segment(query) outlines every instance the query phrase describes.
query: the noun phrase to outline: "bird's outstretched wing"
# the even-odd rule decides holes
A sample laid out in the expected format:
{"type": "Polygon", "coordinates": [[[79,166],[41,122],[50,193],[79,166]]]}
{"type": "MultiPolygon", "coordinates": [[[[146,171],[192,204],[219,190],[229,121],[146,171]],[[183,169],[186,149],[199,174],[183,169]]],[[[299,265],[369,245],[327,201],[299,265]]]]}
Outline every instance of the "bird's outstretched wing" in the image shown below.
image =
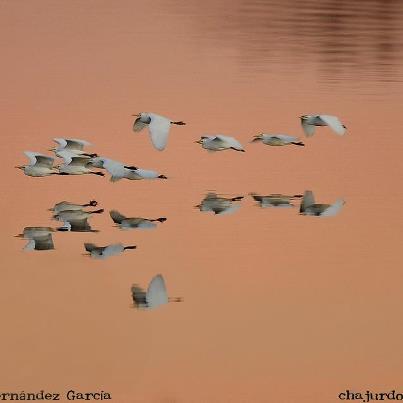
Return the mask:
{"type": "Polygon", "coordinates": [[[99,248],[94,244],[92,243],[84,243],[84,247],[86,251],[91,253],[93,251],[99,248]]]}
{"type": "Polygon", "coordinates": [[[304,195],[301,201],[300,209],[300,213],[303,213],[309,207],[315,204],[315,202],[314,195],[312,191],[305,191],[304,195]]]}
{"type": "Polygon", "coordinates": [[[162,116],[154,114],[150,114],[151,121],[149,125],[149,129],[151,137],[151,140],[155,148],[160,151],[164,150],[167,144],[169,131],[170,127],[170,120],[162,116]]]}
{"type": "Polygon", "coordinates": [[[112,218],[113,222],[117,224],[121,224],[124,219],[126,219],[127,218],[116,210],[111,210],[110,213],[110,217],[112,218]]]}
{"type": "Polygon", "coordinates": [[[346,131],[346,129],[340,121],[336,116],[326,115],[319,115],[319,118],[327,125],[336,133],[339,135],[344,135],[346,131]]]}
{"type": "Polygon", "coordinates": [[[150,121],[146,122],[143,122],[139,116],[134,122],[133,125],[133,130],[134,132],[138,132],[140,131],[151,122],[151,119],[147,119],[150,121]]]}
{"type": "Polygon", "coordinates": [[[137,169],[132,171],[136,172],[135,173],[143,178],[147,179],[151,179],[156,178],[158,177],[158,173],[154,171],[150,170],[142,169],[137,169]]]}
{"type": "MultiPolygon", "coordinates": [[[[72,157],[67,158],[71,161],[68,164],[71,166],[81,166],[85,167],[90,164],[90,159],[86,157],[76,156],[72,157]]],[[[67,160],[66,158],[65,162],[67,160]]]]}
{"type": "Polygon", "coordinates": [[[88,141],[84,140],[76,139],[55,138],[53,140],[57,143],[59,144],[60,148],[72,150],[83,150],[84,146],[88,146],[91,145],[88,141]]]}
{"type": "Polygon", "coordinates": [[[28,165],[35,166],[40,166],[50,168],[53,166],[54,158],[49,156],[44,155],[42,154],[29,151],[25,151],[24,154],[29,158],[30,164],[28,165]]]}
{"type": "Polygon", "coordinates": [[[301,125],[303,129],[306,136],[306,137],[310,137],[314,135],[315,131],[315,126],[311,124],[309,124],[306,120],[301,118],[301,125]]]}
{"type": "Polygon", "coordinates": [[[335,203],[328,207],[321,215],[322,216],[333,216],[337,215],[342,208],[345,203],[346,202],[342,199],[338,199],[335,203]]]}
{"type": "Polygon", "coordinates": [[[157,274],[151,281],[147,290],[146,297],[147,304],[149,308],[155,308],[160,305],[168,303],[168,297],[166,288],[164,280],[161,274],[157,274]]]}
{"type": "Polygon", "coordinates": [[[115,256],[123,252],[124,250],[124,246],[120,243],[116,243],[118,244],[113,244],[109,245],[103,250],[102,255],[105,257],[115,256]]]}
{"type": "Polygon", "coordinates": [[[215,139],[217,139],[227,146],[238,149],[243,149],[243,147],[239,141],[232,137],[228,136],[221,135],[217,135],[215,139]]]}

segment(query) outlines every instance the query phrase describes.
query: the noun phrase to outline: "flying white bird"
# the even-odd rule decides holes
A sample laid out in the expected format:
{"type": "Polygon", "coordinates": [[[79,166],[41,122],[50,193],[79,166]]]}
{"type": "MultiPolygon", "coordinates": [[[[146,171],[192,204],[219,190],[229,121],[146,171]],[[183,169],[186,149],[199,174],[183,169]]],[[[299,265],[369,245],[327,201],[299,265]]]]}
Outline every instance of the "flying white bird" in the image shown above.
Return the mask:
{"type": "Polygon", "coordinates": [[[227,136],[221,135],[213,135],[211,136],[203,136],[195,143],[201,144],[203,148],[211,152],[217,151],[221,151],[231,149],[236,151],[245,152],[243,147],[235,138],[227,136]]]}
{"type": "Polygon", "coordinates": [[[84,243],[85,250],[89,253],[92,258],[99,259],[104,259],[121,254],[126,250],[136,249],[137,247],[135,245],[125,246],[121,243],[113,244],[101,247],[99,247],[92,243],[84,243]]]}
{"type": "Polygon", "coordinates": [[[315,130],[315,126],[329,126],[336,134],[340,135],[344,135],[346,130],[346,126],[344,126],[336,116],[326,115],[303,115],[299,118],[301,119],[301,124],[306,136],[309,137],[313,136],[315,130]]]}
{"type": "Polygon", "coordinates": [[[141,131],[144,127],[148,126],[150,136],[153,144],[156,149],[161,151],[164,150],[167,144],[169,132],[171,124],[180,125],[185,125],[184,121],[172,121],[171,119],[152,113],[146,112],[142,112],[137,114],[131,115],[137,117],[133,125],[133,131],[137,132],[141,131]]]}
{"type": "Polygon", "coordinates": [[[54,245],[52,237],[52,234],[55,230],[49,227],[25,227],[23,233],[16,235],[17,237],[28,240],[28,242],[22,250],[28,251],[37,250],[54,250],[54,245]]]}
{"type": "Polygon", "coordinates": [[[161,274],[157,274],[159,275],[154,276],[150,282],[146,293],[143,289],[142,289],[136,284],[132,284],[131,290],[132,298],[134,307],[141,309],[152,309],[156,308],[161,305],[167,304],[169,302],[182,302],[184,299],[176,297],[174,298],[169,298],[167,292],[165,282],[161,274]]]}
{"type": "Polygon", "coordinates": [[[91,163],[91,159],[84,156],[74,156],[72,157],[68,157],[64,158],[64,163],[59,167],[59,171],[61,175],[74,175],[93,174],[101,176],[105,176],[104,172],[96,171],[91,171],[90,168],[92,167],[91,163]]]}
{"type": "Polygon", "coordinates": [[[278,194],[272,194],[264,196],[263,195],[259,195],[255,193],[250,193],[253,199],[258,202],[259,206],[263,208],[272,207],[295,207],[291,202],[299,198],[302,198],[302,195],[291,195],[293,196],[278,194]]]}
{"type": "Polygon", "coordinates": [[[304,146],[304,143],[300,141],[298,137],[291,136],[282,134],[267,134],[263,133],[253,137],[255,138],[251,141],[254,142],[261,141],[263,144],[273,146],[280,146],[291,145],[304,146]]]}
{"type": "Polygon", "coordinates": [[[315,216],[334,216],[339,213],[345,203],[344,199],[338,199],[335,203],[331,204],[321,204],[315,203],[314,195],[312,191],[305,191],[304,195],[301,201],[300,208],[300,214],[304,215],[315,216]]]}
{"type": "Polygon", "coordinates": [[[158,173],[154,171],[142,169],[138,168],[134,166],[128,166],[118,161],[107,158],[102,157],[98,157],[91,160],[90,164],[95,164],[94,166],[105,168],[111,176],[109,181],[115,182],[121,179],[137,180],[146,179],[167,179],[167,177],[158,173]]]}
{"type": "Polygon", "coordinates": [[[58,231],[85,232],[100,232],[97,230],[93,230],[89,224],[88,219],[94,214],[100,214],[105,210],[102,209],[93,211],[73,210],[63,210],[53,216],[57,220],[65,222],[62,227],[57,228],[58,231]]]}
{"type": "Polygon", "coordinates": [[[49,151],[54,151],[57,156],[63,158],[78,156],[79,155],[89,157],[96,157],[98,154],[90,154],[85,152],[84,149],[85,146],[89,146],[92,144],[84,140],[76,139],[57,138],[52,139],[58,144],[58,147],[49,149],[49,151]]]}
{"type": "Polygon", "coordinates": [[[210,192],[205,197],[199,205],[194,206],[203,212],[208,212],[212,211],[216,215],[220,214],[221,215],[232,213],[236,211],[239,207],[239,203],[233,203],[243,199],[243,196],[240,196],[231,198],[227,198],[217,195],[216,193],[210,192]]]}
{"type": "Polygon", "coordinates": [[[117,224],[122,229],[134,229],[132,228],[149,229],[157,227],[156,221],[162,223],[167,220],[164,216],[156,219],[148,219],[139,217],[135,217],[129,218],[123,215],[116,210],[111,210],[110,215],[115,224],[117,224]]]}
{"type": "Polygon", "coordinates": [[[37,177],[42,177],[52,175],[58,175],[57,169],[53,166],[54,158],[39,153],[28,151],[23,152],[29,159],[30,164],[22,166],[16,166],[16,168],[23,170],[24,174],[28,176],[37,177]]]}
{"type": "Polygon", "coordinates": [[[62,201],[58,203],[56,203],[54,207],[48,210],[54,212],[54,214],[58,214],[60,212],[68,210],[82,210],[86,207],[94,207],[98,205],[97,201],[93,200],[92,200],[87,203],[83,204],[77,204],[70,202],[66,201],[62,201]]]}

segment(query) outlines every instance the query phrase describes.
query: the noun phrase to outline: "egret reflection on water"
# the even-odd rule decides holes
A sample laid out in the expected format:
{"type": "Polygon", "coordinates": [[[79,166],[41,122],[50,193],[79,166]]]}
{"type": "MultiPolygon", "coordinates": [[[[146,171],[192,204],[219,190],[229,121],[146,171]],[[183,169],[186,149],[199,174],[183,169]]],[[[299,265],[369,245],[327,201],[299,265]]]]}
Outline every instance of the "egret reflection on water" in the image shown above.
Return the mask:
{"type": "Polygon", "coordinates": [[[110,257],[115,256],[122,254],[125,250],[132,250],[137,248],[137,246],[133,245],[124,246],[124,245],[120,243],[112,244],[104,246],[97,246],[92,243],[84,243],[84,249],[88,252],[90,257],[101,260],[106,259],[110,257]]]}
{"type": "Polygon", "coordinates": [[[50,227],[25,227],[22,233],[15,236],[18,237],[28,241],[28,242],[23,249],[24,251],[41,250],[51,250],[55,249],[53,241],[52,234],[55,230],[50,227]]]}
{"type": "Polygon", "coordinates": [[[198,206],[194,206],[203,212],[212,212],[216,215],[220,215],[229,214],[234,212],[239,209],[240,205],[238,202],[242,200],[243,196],[232,197],[228,198],[221,196],[213,192],[209,192],[201,202],[198,206]]]}
{"type": "Polygon", "coordinates": [[[82,210],[87,207],[94,207],[98,205],[97,201],[93,200],[91,200],[87,203],[83,204],[78,204],[66,201],[62,201],[55,204],[54,207],[49,209],[49,211],[53,211],[55,215],[63,211],[82,210]]]}
{"type": "Polygon", "coordinates": [[[296,206],[291,202],[299,199],[304,196],[298,194],[294,195],[273,194],[267,195],[259,195],[255,193],[250,193],[250,196],[257,202],[260,207],[264,208],[273,207],[277,208],[292,207],[296,206]]]}
{"type": "Polygon", "coordinates": [[[134,307],[140,309],[152,309],[156,308],[161,305],[167,304],[169,302],[181,302],[184,300],[179,297],[170,298],[168,295],[163,275],[159,274],[154,276],[150,282],[147,291],[145,291],[136,284],[133,284],[131,288],[131,293],[134,307]]]}
{"type": "Polygon", "coordinates": [[[122,229],[133,229],[137,228],[142,229],[151,229],[157,227],[157,222],[161,223],[165,222],[168,218],[161,217],[154,219],[150,219],[138,217],[127,217],[123,215],[116,210],[111,210],[110,215],[114,223],[118,225],[122,229]]]}
{"type": "Polygon", "coordinates": [[[300,214],[304,215],[313,216],[334,216],[338,214],[346,202],[342,199],[338,199],[332,204],[320,204],[315,202],[314,195],[312,191],[305,191],[304,195],[301,201],[300,208],[300,214]]]}
{"type": "Polygon", "coordinates": [[[171,124],[180,125],[185,125],[184,121],[173,121],[170,119],[159,115],[154,113],[147,112],[143,112],[132,115],[137,117],[133,125],[133,131],[137,132],[141,131],[144,127],[148,126],[150,137],[153,145],[156,149],[160,151],[164,150],[167,144],[168,138],[169,133],[171,124]]]}

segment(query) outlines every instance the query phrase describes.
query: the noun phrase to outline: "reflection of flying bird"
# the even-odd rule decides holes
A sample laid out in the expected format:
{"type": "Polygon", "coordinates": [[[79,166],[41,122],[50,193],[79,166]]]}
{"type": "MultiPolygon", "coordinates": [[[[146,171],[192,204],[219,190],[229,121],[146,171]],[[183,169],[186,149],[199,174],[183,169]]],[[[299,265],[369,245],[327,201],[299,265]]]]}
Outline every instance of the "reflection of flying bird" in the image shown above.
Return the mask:
{"type": "Polygon", "coordinates": [[[74,139],[58,138],[54,138],[54,140],[58,145],[58,147],[53,148],[48,151],[54,151],[58,157],[65,158],[77,156],[96,157],[98,154],[89,154],[84,151],[84,147],[92,144],[84,140],[74,139]]]}
{"type": "Polygon", "coordinates": [[[97,201],[93,200],[92,200],[85,204],[77,204],[66,201],[63,201],[55,204],[55,206],[48,211],[54,211],[54,214],[58,214],[60,212],[68,210],[82,210],[86,207],[93,207],[98,205],[97,201]]]}
{"type": "Polygon", "coordinates": [[[240,196],[231,198],[227,198],[217,195],[216,193],[210,192],[204,198],[199,205],[194,207],[199,208],[200,211],[205,212],[212,211],[215,215],[219,214],[222,215],[232,213],[236,211],[239,207],[239,203],[233,203],[243,199],[243,196],[240,196]]]}
{"type": "Polygon", "coordinates": [[[253,199],[259,203],[260,207],[264,208],[269,207],[295,207],[291,202],[302,197],[302,195],[296,195],[290,196],[292,195],[273,194],[262,196],[264,195],[259,195],[255,193],[250,193],[253,199]]]}
{"type": "Polygon", "coordinates": [[[148,229],[157,227],[157,222],[163,223],[167,220],[164,216],[156,219],[149,219],[138,217],[132,217],[130,218],[123,215],[116,210],[111,210],[110,215],[113,221],[122,229],[130,229],[135,228],[148,229]]]}
{"type": "Polygon", "coordinates": [[[150,136],[153,144],[155,148],[161,151],[164,150],[167,144],[169,132],[171,124],[180,125],[185,125],[185,123],[181,121],[172,121],[171,119],[158,115],[154,113],[144,112],[140,112],[142,113],[132,115],[137,117],[133,125],[133,131],[137,132],[141,131],[144,127],[148,126],[150,136]]]}
{"type": "Polygon", "coordinates": [[[157,172],[149,170],[141,169],[134,166],[127,166],[120,162],[107,158],[102,157],[94,158],[94,163],[97,167],[101,167],[107,170],[107,171],[111,176],[109,181],[115,182],[121,179],[137,180],[146,179],[168,179],[165,175],[158,174],[157,172]]]}
{"type": "Polygon", "coordinates": [[[333,216],[339,213],[345,203],[344,199],[338,199],[335,203],[331,204],[321,204],[315,203],[314,195],[312,191],[305,191],[304,195],[301,201],[300,208],[300,214],[304,215],[317,216],[333,216]]]}
{"type": "Polygon", "coordinates": [[[69,156],[64,158],[64,163],[59,168],[59,172],[63,175],[74,175],[93,174],[101,176],[105,176],[104,172],[96,171],[91,171],[90,169],[92,166],[90,162],[91,160],[84,156],[72,156],[74,157],[69,156]]]}
{"type": "Polygon", "coordinates": [[[75,210],[66,210],[60,211],[52,217],[64,223],[62,227],[57,228],[58,231],[84,232],[98,232],[98,230],[93,230],[90,225],[88,221],[92,214],[99,214],[103,212],[103,209],[91,211],[75,210]]]}
{"type": "Polygon", "coordinates": [[[313,136],[315,130],[315,126],[329,126],[336,134],[340,135],[344,135],[346,130],[346,126],[344,126],[336,116],[326,115],[303,115],[299,118],[301,119],[301,124],[306,136],[309,137],[313,136]]]}
{"type": "Polygon", "coordinates": [[[24,166],[17,166],[15,167],[24,171],[25,175],[35,177],[42,177],[51,175],[55,175],[59,174],[56,169],[53,165],[54,162],[54,158],[39,153],[28,151],[23,152],[29,159],[29,164],[24,166]]]}
{"type": "Polygon", "coordinates": [[[182,302],[184,299],[176,297],[174,298],[169,298],[167,292],[165,282],[161,274],[157,274],[159,275],[154,276],[150,283],[146,292],[142,289],[136,284],[132,285],[131,290],[132,298],[134,307],[141,309],[152,309],[156,308],[161,305],[167,304],[169,302],[182,302]]]}
{"type": "Polygon", "coordinates": [[[52,233],[54,232],[54,229],[49,227],[25,227],[23,233],[15,236],[21,238],[28,240],[28,242],[22,250],[28,251],[35,250],[54,250],[54,245],[52,237],[52,233]]]}
{"type": "Polygon", "coordinates": [[[99,247],[92,243],[84,243],[85,250],[89,253],[92,258],[99,259],[104,259],[121,254],[126,250],[136,249],[136,245],[125,246],[121,243],[106,245],[108,246],[99,247]]]}
{"type": "Polygon", "coordinates": [[[225,150],[230,149],[237,151],[245,152],[243,147],[235,138],[227,136],[221,135],[213,135],[211,136],[203,136],[195,143],[201,144],[203,148],[207,150],[212,152],[225,150]]]}
{"type": "Polygon", "coordinates": [[[252,141],[252,142],[256,142],[261,141],[263,144],[273,146],[278,146],[293,145],[304,146],[304,143],[300,141],[298,137],[280,134],[269,134],[261,133],[263,134],[256,135],[252,141]]]}

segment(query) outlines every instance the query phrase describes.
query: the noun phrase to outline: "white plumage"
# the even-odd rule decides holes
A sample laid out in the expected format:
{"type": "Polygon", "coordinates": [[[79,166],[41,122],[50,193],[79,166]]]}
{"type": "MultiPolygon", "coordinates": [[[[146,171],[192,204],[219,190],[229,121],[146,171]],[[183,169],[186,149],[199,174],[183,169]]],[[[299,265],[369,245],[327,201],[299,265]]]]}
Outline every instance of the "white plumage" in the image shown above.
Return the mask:
{"type": "Polygon", "coordinates": [[[336,134],[340,135],[344,135],[346,131],[346,127],[341,123],[338,117],[330,115],[302,115],[300,118],[302,127],[307,137],[311,137],[315,132],[315,126],[329,126],[336,134]]]}
{"type": "Polygon", "coordinates": [[[209,136],[202,136],[196,143],[201,144],[203,148],[209,151],[221,151],[225,150],[230,149],[243,152],[245,151],[243,147],[239,141],[234,138],[229,136],[219,135],[213,135],[209,136]]]}
{"type": "Polygon", "coordinates": [[[278,146],[293,145],[304,146],[304,143],[301,142],[298,137],[281,134],[267,134],[263,133],[253,137],[255,138],[251,141],[254,142],[261,141],[263,144],[273,146],[278,146]]]}
{"type": "Polygon", "coordinates": [[[93,258],[101,260],[109,258],[109,257],[118,255],[124,252],[125,250],[136,249],[136,246],[125,246],[120,243],[112,244],[105,246],[99,247],[94,244],[90,243],[85,243],[84,246],[86,251],[89,252],[90,256],[93,258]]]}
{"type": "Polygon", "coordinates": [[[185,123],[181,121],[173,121],[170,119],[154,113],[148,112],[141,112],[141,113],[133,115],[137,117],[133,125],[133,131],[136,132],[141,131],[144,127],[148,126],[150,136],[152,143],[156,149],[160,151],[164,150],[167,144],[168,138],[169,133],[171,124],[184,125],[185,123]]]}
{"type": "Polygon", "coordinates": [[[41,177],[58,174],[56,167],[53,166],[54,158],[49,156],[34,152],[30,151],[25,151],[24,154],[29,158],[29,164],[24,166],[17,166],[16,168],[23,170],[24,174],[28,176],[37,177],[41,177]]]}
{"type": "Polygon", "coordinates": [[[304,215],[315,216],[334,216],[340,212],[345,203],[344,199],[337,199],[335,203],[331,204],[323,204],[315,203],[314,195],[312,191],[306,191],[301,201],[300,208],[300,214],[304,215]]]}

